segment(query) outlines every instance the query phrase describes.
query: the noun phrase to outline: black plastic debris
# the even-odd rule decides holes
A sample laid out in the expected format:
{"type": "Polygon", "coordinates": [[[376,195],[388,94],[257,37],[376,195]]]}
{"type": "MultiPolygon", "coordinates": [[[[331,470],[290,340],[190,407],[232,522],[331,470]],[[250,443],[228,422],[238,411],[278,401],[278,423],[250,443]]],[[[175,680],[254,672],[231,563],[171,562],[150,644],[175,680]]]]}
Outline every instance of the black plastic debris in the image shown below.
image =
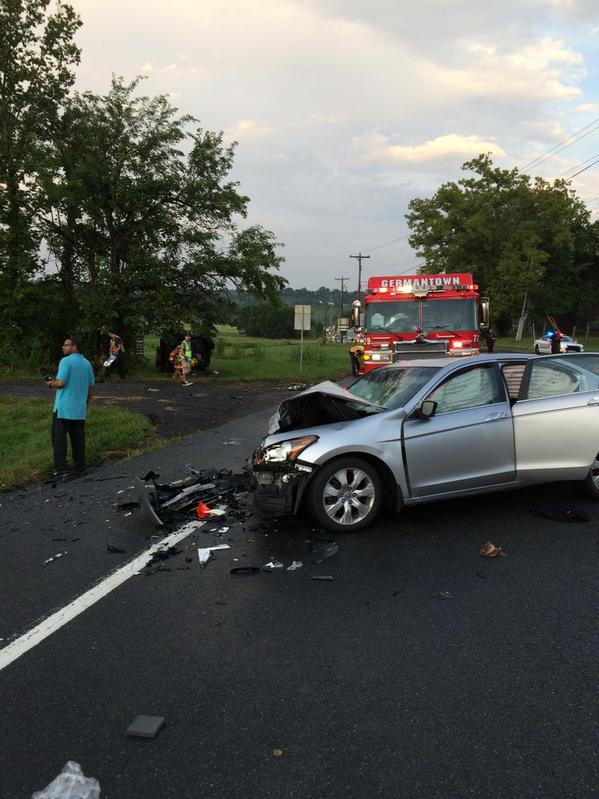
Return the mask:
{"type": "Polygon", "coordinates": [[[252,575],[261,573],[261,571],[264,573],[269,573],[271,569],[262,570],[258,567],[254,566],[242,566],[240,567],[235,567],[230,570],[230,574],[235,576],[246,575],[252,575]]]}
{"type": "Polygon", "coordinates": [[[159,550],[154,553],[151,558],[146,565],[146,567],[149,567],[159,563],[179,554],[184,551],[174,546],[170,546],[165,549],[159,550]]]}
{"type": "Polygon", "coordinates": [[[555,502],[542,506],[534,506],[530,508],[530,513],[538,517],[554,520],[572,523],[591,522],[591,516],[581,509],[571,505],[564,505],[555,502]]]}
{"type": "Polygon", "coordinates": [[[106,542],[107,551],[112,554],[125,554],[126,550],[113,545],[108,542],[106,542]]]}
{"type": "Polygon", "coordinates": [[[118,511],[123,511],[135,509],[140,507],[140,503],[137,501],[128,501],[119,504],[118,503],[116,507],[118,511]]]}
{"type": "Polygon", "coordinates": [[[191,468],[191,475],[167,484],[158,482],[159,475],[152,471],[135,481],[138,499],[143,513],[147,520],[157,527],[186,520],[194,513],[199,501],[217,510],[214,506],[226,506],[226,516],[232,520],[243,521],[250,514],[245,501],[255,481],[248,471],[241,474],[233,474],[230,469],[198,471],[191,468]]]}
{"type": "Polygon", "coordinates": [[[129,726],[125,735],[132,737],[151,738],[155,738],[158,733],[165,723],[164,717],[160,717],[144,715],[138,715],[129,726]]]}

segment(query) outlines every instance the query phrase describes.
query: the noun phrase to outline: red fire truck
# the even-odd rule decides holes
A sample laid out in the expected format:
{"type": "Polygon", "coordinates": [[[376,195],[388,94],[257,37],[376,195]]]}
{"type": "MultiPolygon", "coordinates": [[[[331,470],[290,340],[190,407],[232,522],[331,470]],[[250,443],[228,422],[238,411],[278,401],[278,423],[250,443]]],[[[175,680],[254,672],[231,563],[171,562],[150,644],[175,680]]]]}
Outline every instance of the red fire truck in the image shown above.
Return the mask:
{"type": "Polygon", "coordinates": [[[470,274],[436,274],[438,275],[386,276],[370,277],[362,305],[356,300],[353,309],[355,328],[363,327],[364,347],[364,372],[401,359],[473,355],[479,353],[480,332],[489,326],[489,299],[481,298],[470,274]]]}

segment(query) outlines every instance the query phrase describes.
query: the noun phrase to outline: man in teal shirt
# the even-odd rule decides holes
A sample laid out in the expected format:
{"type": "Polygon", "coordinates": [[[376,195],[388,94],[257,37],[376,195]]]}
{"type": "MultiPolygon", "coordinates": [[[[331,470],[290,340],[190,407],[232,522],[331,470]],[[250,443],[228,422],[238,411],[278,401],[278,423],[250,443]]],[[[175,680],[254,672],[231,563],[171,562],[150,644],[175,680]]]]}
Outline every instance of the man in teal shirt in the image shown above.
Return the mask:
{"type": "Polygon", "coordinates": [[[82,474],[85,469],[85,422],[87,406],[91,398],[91,386],[95,383],[92,367],[89,361],[79,353],[77,341],[72,337],[67,337],[62,347],[64,357],[60,361],[57,377],[46,381],[48,386],[57,390],[53,411],[52,438],[55,471],[54,477],[64,477],[67,473],[67,433],[70,439],[72,453],[76,473],[82,474]]]}

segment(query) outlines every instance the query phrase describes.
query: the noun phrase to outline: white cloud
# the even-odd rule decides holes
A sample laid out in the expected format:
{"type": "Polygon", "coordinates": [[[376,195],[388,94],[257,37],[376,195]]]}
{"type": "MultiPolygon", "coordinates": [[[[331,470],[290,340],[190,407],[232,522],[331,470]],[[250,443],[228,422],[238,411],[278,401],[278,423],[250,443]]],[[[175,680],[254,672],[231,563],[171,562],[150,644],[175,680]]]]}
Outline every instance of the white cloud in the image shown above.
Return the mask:
{"type": "Polygon", "coordinates": [[[599,112],[599,103],[583,103],[585,104],[580,104],[576,106],[576,110],[583,113],[590,112],[599,112]]]}
{"type": "Polygon", "coordinates": [[[253,119],[242,119],[229,126],[225,132],[228,140],[245,141],[259,137],[270,136],[276,131],[274,127],[267,125],[261,125],[253,119]]]}
{"type": "Polygon", "coordinates": [[[496,156],[504,156],[506,152],[492,139],[484,139],[476,135],[461,136],[454,134],[443,135],[418,145],[397,145],[391,144],[389,138],[377,132],[369,132],[364,135],[353,137],[352,144],[359,157],[367,161],[376,162],[398,162],[410,164],[420,164],[451,156],[461,159],[472,157],[482,153],[490,152],[496,156]]]}
{"type": "Polygon", "coordinates": [[[150,73],[154,71],[154,68],[151,62],[145,62],[140,69],[141,74],[142,73],[150,73]]]}

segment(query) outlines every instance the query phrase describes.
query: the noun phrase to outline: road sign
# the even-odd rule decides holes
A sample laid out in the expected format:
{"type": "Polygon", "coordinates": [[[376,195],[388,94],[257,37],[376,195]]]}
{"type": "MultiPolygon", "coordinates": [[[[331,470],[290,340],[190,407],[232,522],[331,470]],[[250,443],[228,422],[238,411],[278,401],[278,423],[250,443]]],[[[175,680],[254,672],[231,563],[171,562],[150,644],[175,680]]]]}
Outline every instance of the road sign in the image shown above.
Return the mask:
{"type": "Polygon", "coordinates": [[[295,305],[294,308],[295,313],[294,320],[294,330],[310,330],[311,326],[311,305],[295,305]]]}

